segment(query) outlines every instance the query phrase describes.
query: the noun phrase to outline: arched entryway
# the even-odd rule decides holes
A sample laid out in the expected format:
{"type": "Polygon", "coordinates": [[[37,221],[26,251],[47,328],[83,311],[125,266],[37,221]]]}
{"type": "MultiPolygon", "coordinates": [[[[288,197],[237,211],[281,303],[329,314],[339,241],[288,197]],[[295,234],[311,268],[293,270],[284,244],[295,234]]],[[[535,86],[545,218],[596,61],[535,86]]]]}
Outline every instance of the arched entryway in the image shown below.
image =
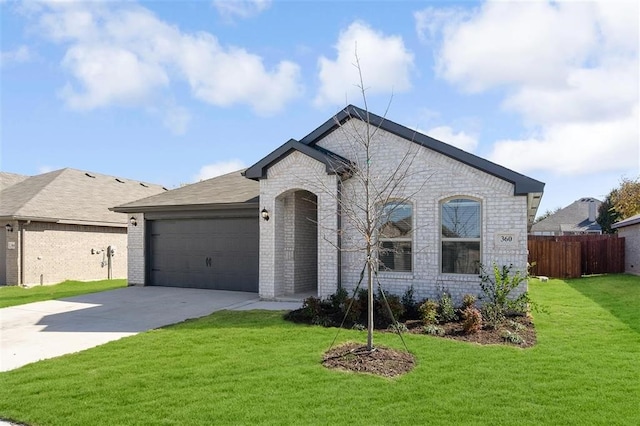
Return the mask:
{"type": "Polygon", "coordinates": [[[275,273],[275,297],[289,296],[304,297],[318,295],[318,219],[317,208],[318,200],[316,195],[309,191],[297,189],[288,191],[276,197],[275,231],[276,247],[280,249],[276,252],[275,273]]]}

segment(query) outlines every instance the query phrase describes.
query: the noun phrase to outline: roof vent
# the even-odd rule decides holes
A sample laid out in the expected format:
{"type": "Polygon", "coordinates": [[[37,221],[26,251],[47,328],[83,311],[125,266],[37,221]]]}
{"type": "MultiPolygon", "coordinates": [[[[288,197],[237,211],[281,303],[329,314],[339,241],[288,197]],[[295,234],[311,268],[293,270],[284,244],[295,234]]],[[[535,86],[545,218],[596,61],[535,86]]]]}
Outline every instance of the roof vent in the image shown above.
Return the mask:
{"type": "Polygon", "coordinates": [[[86,172],[85,175],[86,176],[91,178],[95,178],[95,176],[90,174],[91,173],[86,172]]]}
{"type": "Polygon", "coordinates": [[[144,184],[145,183],[140,182],[140,185],[143,187],[148,188],[148,185],[144,184]]]}
{"type": "Polygon", "coordinates": [[[116,181],[120,183],[126,183],[124,181],[118,178],[115,178],[116,181]]]}

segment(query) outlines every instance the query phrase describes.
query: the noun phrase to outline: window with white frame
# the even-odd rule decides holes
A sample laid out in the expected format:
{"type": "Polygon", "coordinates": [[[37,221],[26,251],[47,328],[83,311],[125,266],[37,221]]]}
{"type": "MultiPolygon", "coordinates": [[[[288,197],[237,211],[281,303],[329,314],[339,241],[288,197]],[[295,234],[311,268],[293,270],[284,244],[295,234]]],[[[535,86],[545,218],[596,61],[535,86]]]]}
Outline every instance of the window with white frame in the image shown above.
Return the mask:
{"type": "Polygon", "coordinates": [[[454,198],[441,203],[441,273],[466,274],[478,274],[481,256],[481,202],[472,199],[462,198],[454,198]]]}
{"type": "Polygon", "coordinates": [[[412,272],[412,251],[413,217],[413,208],[411,203],[395,201],[386,203],[381,207],[379,224],[378,229],[378,240],[379,244],[378,249],[379,267],[379,271],[412,272]]]}

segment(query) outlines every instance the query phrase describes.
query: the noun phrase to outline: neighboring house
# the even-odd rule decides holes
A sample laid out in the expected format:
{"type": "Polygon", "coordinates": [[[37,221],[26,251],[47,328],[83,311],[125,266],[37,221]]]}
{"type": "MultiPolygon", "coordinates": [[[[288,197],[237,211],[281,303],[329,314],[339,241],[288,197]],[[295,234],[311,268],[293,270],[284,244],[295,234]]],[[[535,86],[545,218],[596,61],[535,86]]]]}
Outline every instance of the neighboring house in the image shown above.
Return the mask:
{"type": "Polygon", "coordinates": [[[545,235],[552,236],[573,235],[596,234],[602,234],[601,226],[596,222],[598,210],[602,202],[594,198],[587,197],[577,200],[565,208],[561,209],[536,223],[531,227],[531,235],[545,235]]]}
{"type": "Polygon", "coordinates": [[[640,275],[640,214],[638,214],[611,225],[613,229],[617,229],[618,236],[625,238],[625,272],[640,275]]]}
{"type": "MultiPolygon", "coordinates": [[[[362,193],[351,171],[367,161],[353,143],[353,132],[363,135],[367,129],[366,112],[354,106],[349,106],[299,141],[290,140],[243,172],[232,173],[113,208],[136,218],[137,226],[129,226],[129,284],[195,287],[259,292],[262,298],[268,299],[298,295],[329,296],[341,285],[350,290],[356,286],[364,264],[363,252],[352,250],[361,242],[346,212],[362,193]]],[[[377,276],[386,291],[401,294],[412,285],[417,297],[436,297],[445,289],[458,299],[465,293],[479,293],[478,264],[513,265],[516,270],[525,271],[527,266],[527,233],[533,222],[544,187],[542,183],[373,114],[368,114],[376,142],[368,157],[373,176],[389,176],[395,164],[405,157],[406,173],[395,199],[379,208],[389,211],[388,220],[380,225],[381,259],[383,266],[377,276]]]]}
{"type": "Polygon", "coordinates": [[[110,272],[112,278],[125,278],[127,269],[127,230],[128,216],[110,211],[111,206],[166,191],[160,186],[89,172],[67,168],[30,177],[4,173],[0,173],[0,259],[0,285],[27,285],[59,282],[67,279],[86,280],[108,279],[110,272]],[[108,256],[107,250],[110,246],[113,250],[113,256],[108,256]]]}
{"type": "Polygon", "coordinates": [[[22,181],[30,177],[28,176],[22,175],[4,172],[0,172],[0,191],[4,190],[4,189],[22,181]]]}

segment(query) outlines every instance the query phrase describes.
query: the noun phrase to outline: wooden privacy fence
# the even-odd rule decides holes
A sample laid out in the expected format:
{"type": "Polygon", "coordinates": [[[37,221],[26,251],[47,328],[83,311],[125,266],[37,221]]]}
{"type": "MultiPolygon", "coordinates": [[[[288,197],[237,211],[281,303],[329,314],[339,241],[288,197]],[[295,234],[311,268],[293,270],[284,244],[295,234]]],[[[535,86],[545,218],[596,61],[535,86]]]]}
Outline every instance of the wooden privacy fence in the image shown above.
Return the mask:
{"type": "Polygon", "coordinates": [[[609,273],[619,273],[624,272],[624,238],[620,238],[616,235],[574,235],[570,236],[528,236],[529,263],[535,265],[529,270],[532,275],[562,278],[575,278],[585,275],[609,273]]]}

